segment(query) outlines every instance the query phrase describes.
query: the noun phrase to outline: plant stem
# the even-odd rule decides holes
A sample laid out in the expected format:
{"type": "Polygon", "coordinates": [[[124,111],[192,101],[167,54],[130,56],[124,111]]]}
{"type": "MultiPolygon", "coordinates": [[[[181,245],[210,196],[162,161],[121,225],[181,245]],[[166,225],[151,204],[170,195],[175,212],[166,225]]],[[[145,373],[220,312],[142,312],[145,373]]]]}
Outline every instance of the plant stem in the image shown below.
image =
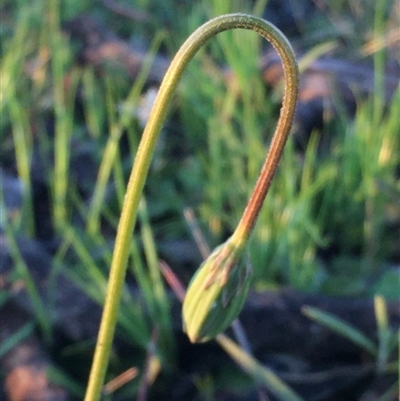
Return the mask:
{"type": "Polygon", "coordinates": [[[268,154],[254,188],[241,219],[232,237],[233,242],[239,244],[247,241],[254,226],[275,173],[282,155],[291,127],[296,107],[298,92],[298,69],[296,60],[289,44],[285,41],[278,41],[274,43],[269,37],[266,37],[274,46],[282,60],[285,80],[284,95],[280,115],[271,143],[268,154]]]}
{"type": "Polygon", "coordinates": [[[269,23],[257,17],[241,14],[232,14],[218,17],[206,23],[194,32],[181,47],[171,63],[162,83],[140,143],[128,184],[117,233],[105,302],[93,362],[86,393],[85,401],[96,401],[100,398],[116,324],[119,304],[124,281],[132,234],[136,220],[138,207],[154,149],[171,97],[186,66],[203,44],[211,37],[225,30],[238,28],[255,31],[265,38],[276,48],[283,62],[286,80],[284,101],[281,114],[268,157],[249,203],[234,235],[235,239],[240,242],[248,237],[256,219],[278,163],[290,128],[297,98],[297,65],[290,45],[282,33],[269,23]]]}

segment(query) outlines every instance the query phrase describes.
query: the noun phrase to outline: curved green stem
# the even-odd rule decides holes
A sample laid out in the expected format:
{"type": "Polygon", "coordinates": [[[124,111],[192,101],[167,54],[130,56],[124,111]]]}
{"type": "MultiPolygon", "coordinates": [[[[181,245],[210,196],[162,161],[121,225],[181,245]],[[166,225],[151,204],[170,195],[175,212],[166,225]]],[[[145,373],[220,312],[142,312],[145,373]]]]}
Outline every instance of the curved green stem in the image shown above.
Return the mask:
{"type": "Polygon", "coordinates": [[[99,399],[106,371],[117,319],[118,308],[124,281],[130,246],[131,237],[135,224],[139,203],[156,142],[172,95],[186,66],[203,44],[211,37],[225,30],[239,28],[255,31],[265,38],[276,48],[283,62],[286,82],[285,87],[285,94],[280,119],[272,142],[270,151],[253,194],[236,231],[233,238],[240,243],[244,241],[249,236],[278,163],[291,125],[297,97],[297,84],[298,76],[297,65],[290,44],[279,30],[269,23],[256,17],[242,14],[232,14],[216,18],[206,23],[194,32],[181,47],[172,62],[161,85],[150,116],[142,137],[128,184],[117,233],[105,302],[93,362],[86,394],[85,401],[94,401],[99,399]]]}

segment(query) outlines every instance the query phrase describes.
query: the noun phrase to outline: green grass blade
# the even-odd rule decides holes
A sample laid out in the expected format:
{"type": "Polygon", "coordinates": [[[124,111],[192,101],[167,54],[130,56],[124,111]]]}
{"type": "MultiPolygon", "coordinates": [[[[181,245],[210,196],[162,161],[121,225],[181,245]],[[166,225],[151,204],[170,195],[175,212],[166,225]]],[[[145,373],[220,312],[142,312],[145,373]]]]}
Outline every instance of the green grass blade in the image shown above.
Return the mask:
{"type": "Polygon", "coordinates": [[[302,308],[302,311],[306,316],[322,325],[327,327],[336,333],[346,338],[356,344],[369,353],[374,356],[376,356],[378,352],[377,347],[372,341],[357,329],[353,327],[349,324],[331,314],[310,306],[306,306],[302,308]]]}
{"type": "Polygon", "coordinates": [[[279,401],[303,401],[303,399],[287,386],[273,371],[262,365],[251,356],[245,352],[234,342],[224,335],[221,334],[217,336],[217,341],[239,366],[245,371],[258,383],[264,385],[279,401]]]}
{"type": "Polygon", "coordinates": [[[390,327],[388,321],[388,316],[385,299],[381,295],[376,295],[374,299],[375,313],[377,323],[378,331],[378,345],[377,368],[378,373],[384,372],[390,357],[391,351],[391,344],[393,336],[395,336],[390,327]]]}
{"type": "Polygon", "coordinates": [[[399,398],[398,394],[400,394],[400,381],[398,381],[390,387],[377,401],[391,401],[395,400],[396,394],[399,398]]]}
{"type": "Polygon", "coordinates": [[[72,396],[72,395],[80,399],[84,393],[84,387],[75,380],[60,369],[52,365],[48,371],[49,378],[51,383],[58,385],[67,390],[69,395],[72,396]]]}
{"type": "Polygon", "coordinates": [[[23,326],[16,332],[3,341],[3,342],[0,346],[0,358],[4,357],[3,356],[20,342],[24,340],[26,338],[33,333],[35,325],[34,322],[28,322],[23,326]]]}
{"type": "Polygon", "coordinates": [[[34,312],[44,336],[46,342],[50,345],[52,337],[52,323],[50,318],[49,320],[48,312],[38,289],[26,263],[17,244],[15,236],[10,227],[6,224],[5,231],[9,251],[14,263],[15,268],[19,278],[22,279],[26,287],[27,293],[32,303],[34,312]]]}
{"type": "Polygon", "coordinates": [[[153,233],[150,224],[146,203],[143,197],[139,207],[139,217],[141,224],[141,231],[144,251],[148,268],[148,274],[151,285],[151,295],[157,308],[157,314],[154,318],[154,324],[159,326],[161,330],[160,334],[161,338],[160,338],[165,344],[165,351],[168,351],[168,359],[172,358],[173,354],[173,343],[172,326],[170,310],[170,304],[166,293],[162,275],[159,266],[159,260],[156,249],[156,246],[153,233]]]}
{"type": "MultiPolygon", "coordinates": [[[[100,226],[100,215],[104,206],[104,199],[111,172],[118,155],[118,151],[119,141],[123,131],[132,122],[132,111],[136,106],[142,90],[146,82],[151,66],[164,34],[157,34],[152,44],[140,70],[133,86],[124,103],[124,107],[119,117],[114,107],[117,102],[112,80],[108,76],[106,79],[106,106],[108,118],[109,130],[110,134],[104,151],[93,196],[91,205],[88,211],[88,216],[86,224],[88,233],[92,235],[98,233],[100,226]]],[[[97,99],[92,99],[92,105],[87,106],[91,109],[96,109],[97,99]]],[[[121,187],[121,181],[116,182],[121,187]]],[[[133,153],[137,149],[132,149],[133,153]]]]}

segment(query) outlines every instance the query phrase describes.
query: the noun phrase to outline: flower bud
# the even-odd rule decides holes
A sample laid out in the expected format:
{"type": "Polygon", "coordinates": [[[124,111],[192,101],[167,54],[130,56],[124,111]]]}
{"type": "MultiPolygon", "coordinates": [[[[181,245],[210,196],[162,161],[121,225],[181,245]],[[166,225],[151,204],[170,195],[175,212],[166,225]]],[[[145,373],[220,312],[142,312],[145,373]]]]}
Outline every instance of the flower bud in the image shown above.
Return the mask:
{"type": "Polygon", "coordinates": [[[249,289],[250,279],[250,269],[245,265],[237,263],[243,252],[243,246],[237,246],[229,240],[217,248],[212,253],[202,264],[191,281],[183,305],[183,314],[184,330],[192,342],[204,342],[210,340],[229,326],[241,311],[249,289]]]}

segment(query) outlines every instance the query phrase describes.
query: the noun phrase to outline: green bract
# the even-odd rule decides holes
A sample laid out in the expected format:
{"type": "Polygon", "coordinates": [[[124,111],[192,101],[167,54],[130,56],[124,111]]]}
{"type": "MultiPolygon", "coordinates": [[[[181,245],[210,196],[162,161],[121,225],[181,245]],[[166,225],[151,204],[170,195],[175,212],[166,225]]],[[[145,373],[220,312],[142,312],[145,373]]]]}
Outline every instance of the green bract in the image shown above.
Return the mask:
{"type": "Polygon", "coordinates": [[[210,340],[228,327],[239,314],[246,298],[249,288],[251,274],[249,266],[241,262],[244,247],[238,247],[229,240],[217,248],[213,252],[197,271],[190,284],[183,305],[183,315],[184,329],[192,342],[204,342],[210,340]]]}

